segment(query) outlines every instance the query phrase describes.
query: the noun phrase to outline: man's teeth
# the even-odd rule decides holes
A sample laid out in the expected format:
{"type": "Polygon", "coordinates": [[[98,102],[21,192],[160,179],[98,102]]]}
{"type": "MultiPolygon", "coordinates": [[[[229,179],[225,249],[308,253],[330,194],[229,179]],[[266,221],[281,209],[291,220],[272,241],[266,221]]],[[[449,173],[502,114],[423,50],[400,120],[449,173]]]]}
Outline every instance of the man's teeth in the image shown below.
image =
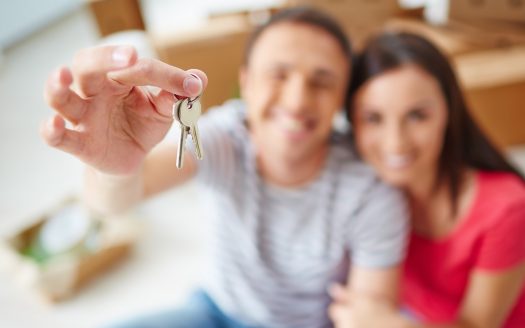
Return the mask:
{"type": "Polygon", "coordinates": [[[390,167],[396,168],[400,168],[405,166],[409,164],[411,160],[412,159],[408,156],[404,155],[390,155],[392,156],[387,156],[385,159],[385,163],[390,167]]]}
{"type": "Polygon", "coordinates": [[[281,120],[282,127],[292,132],[299,132],[303,131],[307,129],[307,125],[305,121],[289,118],[285,118],[281,120]]]}

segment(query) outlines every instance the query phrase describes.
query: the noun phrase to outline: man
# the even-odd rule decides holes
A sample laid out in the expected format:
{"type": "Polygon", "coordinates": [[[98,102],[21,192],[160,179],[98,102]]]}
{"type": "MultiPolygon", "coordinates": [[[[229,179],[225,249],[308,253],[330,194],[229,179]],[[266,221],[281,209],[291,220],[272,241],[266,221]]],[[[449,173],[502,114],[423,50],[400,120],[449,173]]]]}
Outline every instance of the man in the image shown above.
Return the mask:
{"type": "Polygon", "coordinates": [[[197,70],[184,71],[152,59],[137,59],[133,49],[117,47],[87,49],[78,53],[71,70],[62,68],[48,80],[46,95],[49,103],[58,113],[42,130],[43,137],[50,145],[71,153],[88,164],[86,179],[86,199],[92,207],[101,211],[120,211],[143,199],[196,177],[205,190],[205,207],[210,215],[213,229],[213,255],[203,289],[195,294],[184,308],[131,322],[127,327],[157,326],[177,327],[330,327],[327,311],[330,300],[327,289],[332,282],[347,282],[350,290],[396,300],[398,264],[402,259],[406,226],[405,213],[401,196],[378,181],[371,170],[356,158],[349,143],[332,138],[332,120],[344,102],[348,88],[351,62],[351,50],[344,33],[328,16],[310,9],[295,8],[282,11],[254,33],[247,47],[245,62],[240,72],[241,100],[231,101],[203,116],[198,123],[205,160],[197,162],[192,151],[187,152],[182,170],[176,170],[177,143],[153,149],[164,137],[172,123],[171,110],[174,95],[195,97],[207,83],[205,74],[197,70]],[[164,90],[153,95],[139,86],[152,85],[164,90]],[[65,129],[64,118],[73,123],[73,130],[65,129]],[[72,81],[76,81],[76,92],[68,89],[72,81]],[[202,84],[189,73],[198,74],[202,84]]]}

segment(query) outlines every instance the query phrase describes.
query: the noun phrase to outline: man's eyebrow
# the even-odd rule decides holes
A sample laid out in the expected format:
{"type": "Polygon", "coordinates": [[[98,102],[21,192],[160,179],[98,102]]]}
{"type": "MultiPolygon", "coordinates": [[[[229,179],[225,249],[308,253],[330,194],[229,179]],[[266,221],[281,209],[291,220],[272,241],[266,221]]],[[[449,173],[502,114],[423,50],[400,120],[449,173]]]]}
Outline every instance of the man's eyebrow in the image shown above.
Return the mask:
{"type": "Polygon", "coordinates": [[[293,66],[293,65],[286,63],[274,63],[270,65],[267,68],[274,70],[278,70],[282,69],[284,70],[288,70],[294,67],[293,66]]]}
{"type": "Polygon", "coordinates": [[[322,68],[320,69],[316,69],[314,72],[314,78],[330,79],[334,79],[335,80],[339,79],[339,75],[333,72],[332,70],[322,68]]]}

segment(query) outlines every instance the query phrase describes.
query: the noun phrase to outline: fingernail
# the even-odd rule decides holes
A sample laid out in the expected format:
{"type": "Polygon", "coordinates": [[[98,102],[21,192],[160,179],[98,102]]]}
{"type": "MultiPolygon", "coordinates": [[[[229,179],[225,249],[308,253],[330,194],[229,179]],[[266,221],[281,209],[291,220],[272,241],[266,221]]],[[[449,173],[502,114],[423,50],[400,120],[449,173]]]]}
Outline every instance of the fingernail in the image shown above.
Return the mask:
{"type": "Polygon", "coordinates": [[[200,94],[202,87],[202,83],[200,79],[196,75],[190,74],[184,79],[183,83],[183,87],[185,91],[191,95],[196,95],[200,94]]]}
{"type": "Polygon", "coordinates": [[[47,124],[47,128],[51,131],[55,130],[54,129],[54,124],[55,118],[53,117],[49,119],[48,119],[47,123],[45,124],[47,124]]]}
{"type": "Polygon", "coordinates": [[[133,51],[132,47],[126,46],[119,46],[113,51],[112,55],[112,59],[114,63],[120,66],[123,66],[128,64],[131,58],[132,52],[133,51]]]}
{"type": "Polygon", "coordinates": [[[52,86],[56,89],[61,89],[62,85],[61,80],[61,70],[59,69],[57,69],[53,75],[52,78],[52,86]]]}

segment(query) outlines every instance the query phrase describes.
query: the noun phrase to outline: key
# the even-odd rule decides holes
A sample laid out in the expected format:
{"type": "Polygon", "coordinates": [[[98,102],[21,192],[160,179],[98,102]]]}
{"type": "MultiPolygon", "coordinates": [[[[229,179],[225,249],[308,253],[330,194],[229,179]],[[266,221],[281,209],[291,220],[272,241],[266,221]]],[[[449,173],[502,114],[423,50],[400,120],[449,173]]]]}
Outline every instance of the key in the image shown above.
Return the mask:
{"type": "MultiPolygon", "coordinates": [[[[202,94],[199,94],[198,96],[192,99],[187,98],[185,99],[179,99],[175,94],[176,101],[173,106],[172,111],[173,119],[179,123],[180,127],[180,133],[176,163],[177,168],[181,169],[183,164],[185,143],[186,143],[187,135],[190,134],[195,145],[195,149],[197,157],[200,161],[203,158],[197,126],[197,121],[201,114],[201,105],[198,100],[202,94]]],[[[192,74],[195,78],[200,79],[196,74],[192,74]]]]}
{"type": "Polygon", "coordinates": [[[179,123],[180,129],[180,134],[179,138],[177,155],[176,160],[176,165],[178,169],[181,169],[182,167],[184,156],[184,149],[189,128],[183,125],[180,121],[179,114],[178,116],[179,107],[182,101],[175,96],[176,100],[172,108],[172,113],[173,119],[179,123]]]}
{"type": "Polygon", "coordinates": [[[201,114],[201,105],[197,98],[193,99],[194,100],[186,99],[182,100],[179,104],[178,109],[178,118],[181,125],[187,128],[186,133],[190,133],[195,146],[196,155],[199,160],[202,160],[203,156],[198,130],[197,122],[201,114]]]}

